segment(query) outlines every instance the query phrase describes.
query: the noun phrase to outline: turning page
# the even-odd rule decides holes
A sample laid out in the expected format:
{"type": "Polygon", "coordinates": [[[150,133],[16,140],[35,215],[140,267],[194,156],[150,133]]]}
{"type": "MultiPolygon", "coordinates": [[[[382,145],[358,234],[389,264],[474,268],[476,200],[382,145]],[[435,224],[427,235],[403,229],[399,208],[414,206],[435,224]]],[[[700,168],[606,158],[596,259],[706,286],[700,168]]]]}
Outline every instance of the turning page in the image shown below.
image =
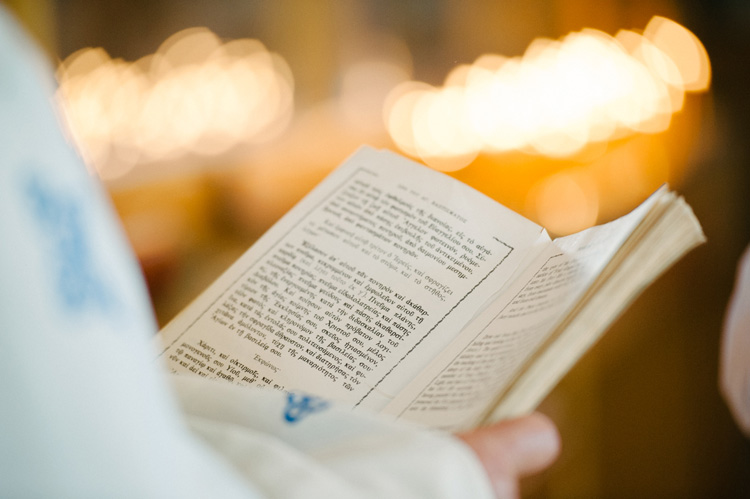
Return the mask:
{"type": "MultiPolygon", "coordinates": [[[[645,272],[633,273],[631,288],[620,282],[615,285],[627,292],[603,293],[595,284],[613,274],[632,252],[630,241],[642,241],[641,233],[653,232],[652,221],[663,214],[661,207],[665,198],[671,203],[675,195],[662,188],[631,213],[613,222],[556,240],[513,280],[512,284],[487,307],[387,408],[385,412],[430,426],[453,430],[471,428],[486,420],[515,416],[531,410],[601,333],[634,294],[633,289],[640,289],[656,277],[661,269],[646,267],[645,272]],[[600,319],[560,335],[568,322],[581,323],[576,317],[591,295],[596,295],[597,306],[591,310],[600,319]]],[[[657,230],[661,251],[671,252],[675,258],[680,255],[668,234],[657,230]]],[[[694,233],[695,225],[687,224],[689,232],[694,233]]]]}

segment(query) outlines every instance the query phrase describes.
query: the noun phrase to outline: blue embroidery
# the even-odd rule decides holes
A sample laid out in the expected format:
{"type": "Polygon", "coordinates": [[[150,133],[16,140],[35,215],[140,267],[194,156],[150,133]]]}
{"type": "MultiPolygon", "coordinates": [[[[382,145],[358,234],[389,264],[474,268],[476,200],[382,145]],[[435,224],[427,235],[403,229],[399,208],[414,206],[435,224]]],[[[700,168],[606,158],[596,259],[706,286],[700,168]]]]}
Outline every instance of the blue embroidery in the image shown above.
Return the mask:
{"type": "Polygon", "coordinates": [[[300,393],[295,393],[291,392],[287,394],[287,403],[284,412],[284,418],[287,422],[292,423],[298,422],[310,414],[326,409],[330,405],[328,401],[318,397],[300,393]]]}
{"type": "Polygon", "coordinates": [[[81,207],[74,198],[54,191],[42,183],[37,176],[32,176],[26,184],[26,192],[31,202],[33,212],[50,244],[57,265],[57,290],[66,309],[77,312],[93,309],[103,312],[110,312],[115,303],[113,295],[93,265],[93,257],[86,228],[83,222],[83,215],[81,207]]]}

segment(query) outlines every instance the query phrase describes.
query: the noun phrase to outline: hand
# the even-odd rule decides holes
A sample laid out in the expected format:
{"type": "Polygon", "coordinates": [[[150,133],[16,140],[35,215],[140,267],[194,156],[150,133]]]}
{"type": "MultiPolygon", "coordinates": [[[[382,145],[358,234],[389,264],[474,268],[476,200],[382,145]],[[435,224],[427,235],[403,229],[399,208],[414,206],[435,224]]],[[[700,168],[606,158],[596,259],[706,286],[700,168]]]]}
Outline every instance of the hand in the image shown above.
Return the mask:
{"type": "Polygon", "coordinates": [[[547,417],[538,412],[527,416],[501,422],[458,435],[477,455],[488,475],[498,498],[516,498],[519,494],[518,480],[522,477],[541,471],[554,462],[560,452],[560,439],[556,427],[547,417]]]}
{"type": "Polygon", "coordinates": [[[750,437],[750,245],[746,250],[739,264],[733,293],[725,318],[720,361],[720,388],[737,423],[746,436],[750,437]]]}

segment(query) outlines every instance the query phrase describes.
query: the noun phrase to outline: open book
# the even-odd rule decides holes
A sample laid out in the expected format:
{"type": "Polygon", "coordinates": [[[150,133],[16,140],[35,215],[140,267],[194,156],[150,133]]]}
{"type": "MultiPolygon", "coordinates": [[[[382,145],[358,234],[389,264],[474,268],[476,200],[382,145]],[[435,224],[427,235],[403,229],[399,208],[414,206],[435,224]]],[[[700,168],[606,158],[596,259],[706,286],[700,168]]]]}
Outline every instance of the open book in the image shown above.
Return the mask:
{"type": "Polygon", "coordinates": [[[544,229],[458,181],[389,152],[362,147],[293,208],[214,283],[160,332],[160,355],[174,372],[224,379],[232,383],[308,392],[347,404],[446,429],[463,429],[531,411],[642,289],[690,249],[705,240],[699,224],[686,202],[663,186],[633,212],[613,222],[552,241],[544,229]]]}

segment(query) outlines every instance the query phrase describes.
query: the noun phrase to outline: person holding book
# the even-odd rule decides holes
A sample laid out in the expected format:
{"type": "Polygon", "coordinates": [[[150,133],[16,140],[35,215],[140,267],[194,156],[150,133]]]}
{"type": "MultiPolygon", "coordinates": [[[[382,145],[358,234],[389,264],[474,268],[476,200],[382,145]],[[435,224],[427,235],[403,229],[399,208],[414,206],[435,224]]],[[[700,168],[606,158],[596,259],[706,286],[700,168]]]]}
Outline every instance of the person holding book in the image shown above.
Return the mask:
{"type": "Polygon", "coordinates": [[[7,497],[511,497],[517,495],[518,477],[546,468],[559,452],[559,438],[553,424],[539,413],[453,436],[342,409],[308,394],[261,391],[190,376],[168,376],[154,357],[153,339],[156,329],[142,277],[105,196],[64,137],[50,103],[53,86],[46,64],[7,11],[0,5],[0,228],[0,349],[0,496],[7,497]]]}

